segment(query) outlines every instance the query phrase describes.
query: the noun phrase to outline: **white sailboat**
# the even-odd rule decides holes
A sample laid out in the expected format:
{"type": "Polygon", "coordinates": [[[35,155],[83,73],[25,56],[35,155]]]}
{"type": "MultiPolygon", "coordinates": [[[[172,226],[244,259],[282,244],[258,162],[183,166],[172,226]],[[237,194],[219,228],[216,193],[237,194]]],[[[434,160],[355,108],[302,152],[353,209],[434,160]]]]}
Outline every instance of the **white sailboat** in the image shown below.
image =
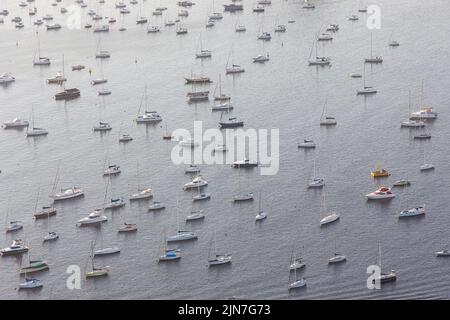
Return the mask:
{"type": "Polygon", "coordinates": [[[37,57],[35,53],[35,56],[33,60],[33,65],[38,66],[47,66],[51,64],[51,62],[49,58],[47,57],[41,57],[40,44],[40,39],[38,31],[37,34],[38,43],[37,52],[37,57]]]}
{"type": "Polygon", "coordinates": [[[325,191],[323,188],[322,193],[320,211],[321,218],[320,223],[321,227],[322,226],[332,223],[340,219],[340,215],[336,213],[331,211],[327,212],[326,202],[325,195],[325,191]]]}
{"type": "Polygon", "coordinates": [[[141,188],[140,183],[140,179],[139,162],[137,162],[137,192],[130,195],[130,201],[137,200],[141,200],[148,199],[153,197],[153,192],[151,188],[141,188]]]}
{"type": "Polygon", "coordinates": [[[258,213],[255,218],[255,221],[261,221],[267,218],[267,213],[262,210],[261,203],[262,199],[261,190],[259,193],[259,206],[258,213]]]}
{"type": "Polygon", "coordinates": [[[220,265],[228,264],[232,262],[232,255],[227,253],[228,254],[219,254],[218,255],[217,250],[216,231],[215,229],[214,234],[214,246],[213,255],[208,259],[208,263],[209,267],[220,265]]]}
{"type": "Polygon", "coordinates": [[[94,251],[94,241],[91,241],[91,248],[90,252],[89,259],[91,263],[91,271],[85,273],[86,278],[90,278],[106,276],[109,274],[110,268],[109,266],[101,267],[96,267],[94,263],[95,254],[94,251]]]}
{"type": "Polygon", "coordinates": [[[308,184],[308,188],[322,188],[325,184],[325,180],[322,178],[316,176],[316,161],[314,158],[313,167],[313,176],[309,183],[308,184]]]}
{"type": "Polygon", "coordinates": [[[365,58],[365,63],[374,63],[376,64],[384,62],[381,56],[373,56],[373,36],[371,32],[371,41],[370,58],[365,58]]]}
{"type": "Polygon", "coordinates": [[[196,52],[196,58],[204,59],[205,58],[211,58],[212,56],[212,52],[209,50],[207,50],[203,49],[202,38],[202,36],[200,32],[199,44],[200,50],[196,52]]]}
{"type": "Polygon", "coordinates": [[[363,89],[357,89],[357,95],[362,95],[375,94],[377,93],[377,89],[375,87],[369,86],[366,85],[366,70],[365,65],[364,63],[363,80],[363,89]]]}
{"type": "Polygon", "coordinates": [[[327,117],[325,110],[326,112],[327,99],[324,104],[320,120],[320,125],[323,126],[332,126],[337,125],[337,120],[334,118],[336,117],[328,116],[327,117]]]}
{"type": "Polygon", "coordinates": [[[328,57],[323,56],[319,56],[318,51],[318,41],[315,39],[314,38],[313,44],[311,48],[309,57],[308,62],[309,65],[314,66],[322,66],[331,65],[331,59],[328,57]],[[313,51],[315,48],[315,57],[313,57],[313,51]]]}
{"type": "Polygon", "coordinates": [[[48,135],[48,131],[46,129],[37,127],[36,128],[35,124],[34,105],[32,105],[32,123],[31,130],[28,126],[27,129],[26,136],[28,137],[32,137],[48,135]]]}

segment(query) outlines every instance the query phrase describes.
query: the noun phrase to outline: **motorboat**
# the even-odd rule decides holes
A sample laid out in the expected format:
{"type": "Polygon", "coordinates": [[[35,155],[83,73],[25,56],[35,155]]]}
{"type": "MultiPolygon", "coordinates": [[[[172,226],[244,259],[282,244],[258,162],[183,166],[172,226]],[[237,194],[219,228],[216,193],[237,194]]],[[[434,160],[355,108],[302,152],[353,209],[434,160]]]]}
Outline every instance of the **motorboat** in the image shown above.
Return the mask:
{"type": "Polygon", "coordinates": [[[254,199],[254,195],[253,192],[249,192],[245,193],[242,193],[237,195],[233,197],[233,201],[235,202],[252,201],[254,199]]]}
{"type": "Polygon", "coordinates": [[[329,33],[323,33],[319,35],[318,34],[317,39],[319,41],[329,41],[333,40],[333,36],[329,33]]]}
{"type": "Polygon", "coordinates": [[[346,256],[338,253],[335,253],[333,257],[328,260],[328,263],[331,264],[345,262],[346,260],[346,256]]]}
{"type": "Polygon", "coordinates": [[[14,77],[9,73],[3,73],[0,77],[0,84],[7,84],[15,81],[15,77],[14,77]]]}
{"type": "Polygon", "coordinates": [[[147,33],[156,33],[160,32],[160,27],[156,26],[149,26],[147,29],[147,33]]]}
{"type": "Polygon", "coordinates": [[[336,32],[339,30],[339,25],[337,24],[329,24],[326,29],[327,31],[336,32]]]}
{"type": "Polygon", "coordinates": [[[76,88],[72,88],[70,89],[66,89],[63,91],[59,93],[55,94],[55,100],[71,100],[80,97],[80,90],[76,88]]]}
{"type": "Polygon", "coordinates": [[[232,255],[230,254],[215,254],[217,255],[213,258],[208,259],[208,264],[210,267],[213,266],[219,265],[228,264],[232,262],[232,255]]]}
{"type": "Polygon", "coordinates": [[[107,169],[104,171],[103,175],[106,176],[120,174],[121,172],[120,166],[116,165],[109,165],[107,169]]]}
{"type": "Polygon", "coordinates": [[[109,124],[108,122],[104,122],[100,121],[98,124],[98,125],[93,126],[93,131],[99,131],[101,132],[108,131],[112,130],[112,128],[109,124]]]}
{"type": "Polygon", "coordinates": [[[196,176],[192,181],[185,184],[183,188],[185,190],[204,187],[208,185],[208,182],[205,180],[200,176],[196,176]]]}
{"type": "Polygon", "coordinates": [[[425,214],[425,205],[423,205],[421,206],[415,207],[410,209],[402,210],[399,215],[399,218],[413,217],[417,216],[421,216],[425,214]]]}
{"type": "Polygon", "coordinates": [[[72,71],[79,71],[85,69],[85,66],[83,65],[75,65],[73,66],[72,67],[72,71]]]}
{"type": "Polygon", "coordinates": [[[83,196],[84,196],[84,192],[81,188],[77,187],[70,187],[72,188],[62,189],[58,192],[50,196],[54,201],[58,201],[76,198],[83,196]]]}
{"type": "Polygon", "coordinates": [[[167,238],[167,242],[174,242],[183,241],[194,240],[198,238],[196,234],[194,232],[188,231],[179,230],[175,235],[170,236],[167,238]]]}
{"type": "Polygon", "coordinates": [[[235,64],[230,65],[232,66],[226,67],[226,74],[232,74],[241,73],[245,72],[245,70],[242,66],[235,64]]]}
{"type": "Polygon", "coordinates": [[[133,138],[128,134],[122,134],[119,138],[119,142],[129,142],[133,140],[133,138]]]}
{"type": "Polygon", "coordinates": [[[2,256],[12,255],[26,253],[24,252],[28,252],[29,248],[23,244],[25,243],[20,239],[15,239],[17,240],[13,240],[12,244],[8,247],[1,249],[0,252],[2,256]]]}
{"type": "Polygon", "coordinates": [[[58,30],[62,28],[63,27],[59,24],[55,23],[56,24],[50,24],[46,25],[46,29],[47,31],[52,30],[58,30]]]}
{"type": "Polygon", "coordinates": [[[131,195],[129,199],[131,200],[129,201],[148,199],[153,197],[153,192],[151,188],[147,188],[139,191],[138,192],[131,195]]]}
{"type": "Polygon", "coordinates": [[[433,170],[435,168],[433,164],[429,163],[424,163],[426,164],[422,164],[420,167],[420,171],[424,171],[433,170]]]}
{"type": "Polygon", "coordinates": [[[234,117],[233,117],[226,120],[219,121],[219,124],[220,128],[233,128],[240,127],[244,126],[244,122],[234,117]]]}
{"type": "Polygon", "coordinates": [[[285,25],[277,25],[274,30],[274,32],[286,32],[286,30],[287,30],[285,25]]]}
{"type": "Polygon", "coordinates": [[[239,4],[236,4],[232,3],[230,4],[224,5],[224,11],[229,12],[242,11],[243,9],[243,5],[239,4]]]}
{"type": "MultiPolygon", "coordinates": [[[[196,53],[196,58],[211,58],[212,56],[212,52],[209,50],[201,50],[200,52],[196,53]]],[[[210,82],[212,81],[208,81],[206,82],[210,82]]],[[[186,80],[188,80],[187,78],[186,80]]],[[[202,83],[204,83],[203,81],[202,83]]]]}
{"type": "Polygon", "coordinates": [[[186,222],[201,220],[205,218],[205,213],[204,215],[203,210],[198,210],[200,211],[194,211],[190,213],[190,214],[186,216],[186,222]]]}
{"type": "Polygon", "coordinates": [[[424,107],[426,108],[422,108],[418,111],[411,113],[410,120],[436,119],[438,115],[431,107],[424,107]]]}
{"type": "Polygon", "coordinates": [[[253,62],[258,63],[263,63],[269,61],[269,54],[263,55],[262,56],[261,54],[253,58],[253,62]]]}
{"type": "Polygon", "coordinates": [[[338,220],[339,220],[340,216],[339,214],[332,212],[331,212],[327,214],[320,220],[320,224],[321,226],[329,224],[338,220]]]}
{"type": "Polygon", "coordinates": [[[330,65],[331,61],[332,60],[328,57],[324,57],[316,56],[315,58],[309,59],[308,63],[310,64],[308,65],[318,65],[322,66],[326,65],[330,65]]]}
{"type": "MultiPolygon", "coordinates": [[[[192,76],[189,78],[185,78],[186,84],[199,84],[210,83],[212,82],[210,78],[206,76],[192,76]]],[[[208,51],[210,55],[211,53],[211,51],[207,50],[202,50],[201,53],[208,54],[208,51]]]]}
{"type": "Polygon", "coordinates": [[[377,89],[374,87],[368,86],[364,86],[363,89],[357,89],[357,95],[362,95],[373,94],[377,93],[377,89]]]}
{"type": "Polygon", "coordinates": [[[43,286],[43,284],[41,280],[32,278],[27,278],[26,277],[25,282],[19,284],[19,289],[31,289],[42,288],[43,286]]]}
{"type": "Polygon", "coordinates": [[[325,180],[322,178],[313,178],[308,184],[308,188],[322,188],[325,184],[325,180]]]}
{"type": "Polygon", "coordinates": [[[119,233],[126,232],[132,232],[137,231],[138,227],[137,228],[137,224],[130,223],[126,223],[126,222],[120,227],[119,227],[118,231],[119,233]]]}
{"type": "Polygon", "coordinates": [[[162,121],[162,117],[155,111],[144,111],[146,112],[142,115],[140,115],[136,118],[136,122],[139,123],[156,123],[162,121]]]}
{"type": "Polygon", "coordinates": [[[93,31],[96,33],[103,32],[109,32],[109,25],[101,25],[96,27],[95,27],[93,31]]]}
{"type": "Polygon", "coordinates": [[[193,196],[192,200],[195,202],[196,201],[200,201],[210,199],[211,195],[210,193],[200,193],[197,195],[193,196]]]}
{"type": "Polygon", "coordinates": [[[83,219],[78,220],[78,226],[96,225],[107,221],[108,219],[106,216],[101,213],[103,213],[103,209],[96,209],[86,217],[82,218],[83,219]]]}
{"type": "Polygon", "coordinates": [[[408,186],[411,184],[409,180],[403,179],[399,179],[401,180],[398,180],[393,183],[393,187],[397,187],[408,186]]]}
{"type": "Polygon", "coordinates": [[[177,27],[176,34],[178,35],[187,34],[188,32],[187,28],[183,27],[179,27],[178,29],[177,27]]]}
{"type": "Polygon", "coordinates": [[[238,161],[233,162],[232,167],[235,168],[244,168],[257,167],[259,163],[256,161],[251,160],[244,158],[246,159],[240,160],[236,160],[238,161]]]}
{"type": "Polygon", "coordinates": [[[94,256],[101,256],[115,254],[120,253],[121,249],[118,247],[110,247],[106,248],[97,250],[94,251],[94,256]]]}
{"type": "Polygon", "coordinates": [[[27,131],[26,136],[28,137],[32,137],[48,135],[48,131],[47,130],[43,128],[34,127],[28,130],[27,131]]]}
{"type": "Polygon", "coordinates": [[[126,205],[125,201],[121,198],[111,198],[109,203],[104,206],[104,210],[109,210],[116,209],[122,207],[126,205]]]}
{"type": "Polygon", "coordinates": [[[101,79],[95,79],[91,80],[91,84],[93,85],[97,85],[107,83],[108,81],[107,79],[103,79],[99,78],[101,79]]]}
{"type": "Polygon", "coordinates": [[[416,135],[413,136],[413,139],[422,140],[427,139],[431,139],[431,134],[426,132],[422,133],[420,133],[416,135]]]}
{"type": "Polygon", "coordinates": [[[19,128],[28,127],[29,125],[29,121],[20,119],[21,118],[17,117],[10,121],[8,121],[3,123],[4,128],[19,128]]]}
{"type": "Polygon", "coordinates": [[[377,168],[375,170],[371,171],[371,175],[373,178],[386,177],[390,176],[390,174],[387,170],[383,169],[381,169],[378,165],[377,168]]]}
{"type": "Polygon", "coordinates": [[[420,120],[406,120],[401,122],[401,127],[407,127],[412,128],[425,127],[426,125],[424,121],[420,120]]]}
{"type": "Polygon", "coordinates": [[[148,211],[159,211],[165,209],[165,204],[161,202],[155,201],[149,206],[148,211]]]}
{"type": "Polygon", "coordinates": [[[54,77],[50,78],[47,79],[47,83],[50,84],[61,84],[67,80],[59,71],[54,77]]]}
{"type": "Polygon", "coordinates": [[[201,101],[205,101],[209,100],[209,91],[199,91],[195,92],[188,92],[187,95],[187,99],[189,103],[197,102],[201,101]]]}
{"type": "Polygon", "coordinates": [[[446,249],[439,251],[435,253],[437,257],[449,257],[450,255],[450,250],[446,249]]]}
{"type": "Polygon", "coordinates": [[[21,222],[19,221],[10,221],[6,228],[6,231],[7,233],[17,231],[23,229],[23,226],[21,222]]]}
{"type": "Polygon", "coordinates": [[[316,145],[312,140],[304,139],[304,141],[298,144],[298,148],[308,149],[315,148],[316,146],[316,145]]]}
{"type": "Polygon", "coordinates": [[[201,169],[197,165],[193,165],[191,164],[190,166],[185,169],[185,173],[191,174],[194,173],[199,173],[201,169]]]}
{"type": "Polygon", "coordinates": [[[51,62],[49,58],[45,57],[38,57],[38,59],[33,61],[33,65],[40,66],[47,66],[51,64],[51,62]]]}
{"type": "Polygon", "coordinates": [[[57,240],[59,237],[59,236],[56,232],[50,231],[52,232],[48,232],[46,236],[45,234],[43,241],[45,242],[57,240]]]}
{"type": "Polygon", "coordinates": [[[271,39],[271,34],[267,32],[264,32],[260,35],[259,35],[257,39],[259,40],[270,41],[271,39]]]}
{"type": "Polygon", "coordinates": [[[37,219],[47,219],[48,217],[56,215],[57,211],[53,206],[45,206],[38,212],[34,213],[34,218],[37,219]]]}
{"type": "Polygon", "coordinates": [[[369,200],[380,200],[391,199],[395,197],[395,194],[392,193],[390,188],[388,187],[381,187],[377,189],[377,190],[366,195],[366,198],[369,200]]]}
{"type": "Polygon", "coordinates": [[[110,55],[109,51],[104,50],[100,50],[100,51],[96,53],[96,58],[101,59],[109,58],[111,57],[111,53],[110,55]]]}

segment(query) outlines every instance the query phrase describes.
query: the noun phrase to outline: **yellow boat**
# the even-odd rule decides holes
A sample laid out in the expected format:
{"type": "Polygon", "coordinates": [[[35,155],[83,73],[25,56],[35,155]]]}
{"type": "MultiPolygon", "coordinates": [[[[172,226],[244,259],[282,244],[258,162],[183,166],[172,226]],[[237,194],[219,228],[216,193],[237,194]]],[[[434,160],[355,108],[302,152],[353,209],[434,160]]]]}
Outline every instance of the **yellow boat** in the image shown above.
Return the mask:
{"type": "Polygon", "coordinates": [[[375,178],[381,177],[385,177],[390,176],[390,174],[387,170],[383,169],[380,169],[380,168],[378,165],[375,170],[371,172],[371,176],[375,178]]]}
{"type": "Polygon", "coordinates": [[[93,271],[89,272],[86,273],[86,278],[95,277],[105,276],[108,275],[109,271],[109,267],[103,267],[101,268],[93,268],[93,271]]]}

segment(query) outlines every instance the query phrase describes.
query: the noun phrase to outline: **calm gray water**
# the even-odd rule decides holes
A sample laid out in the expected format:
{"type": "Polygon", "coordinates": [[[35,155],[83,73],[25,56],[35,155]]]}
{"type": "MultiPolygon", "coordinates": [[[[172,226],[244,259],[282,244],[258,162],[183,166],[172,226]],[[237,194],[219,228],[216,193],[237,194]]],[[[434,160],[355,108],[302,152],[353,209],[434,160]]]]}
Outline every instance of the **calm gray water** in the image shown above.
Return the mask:
{"type": "MultiPolygon", "coordinates": [[[[450,280],[447,260],[435,258],[434,253],[449,243],[447,192],[450,186],[448,95],[450,76],[443,56],[449,51],[448,0],[315,1],[316,10],[303,10],[300,1],[273,1],[264,14],[254,14],[251,9],[256,3],[243,0],[245,11],[238,14],[224,13],[224,19],[207,31],[204,25],[213,1],[198,1],[189,11],[190,17],[181,21],[190,30],[186,36],[175,36],[175,27],[163,27],[159,34],[146,34],[146,27],[134,24],[140,5],[127,5],[132,12],[123,19],[128,31],[118,32],[122,22],[113,0],[102,5],[92,0],[82,12],[83,25],[89,8],[117,19],[110,32],[101,36],[103,49],[111,51],[112,57],[101,66],[113,95],[99,99],[87,70],[72,73],[70,66],[80,63],[92,68],[92,78],[100,76],[100,62],[94,58],[99,37],[90,30],[67,30],[59,8],[73,3],[65,0],[53,8],[50,1],[35,1],[39,15],[54,14],[54,22],[64,25],[60,31],[40,31],[42,55],[53,59],[50,68],[31,66],[38,43],[27,8],[20,8],[14,0],[0,0],[0,7],[11,11],[0,29],[0,72],[12,72],[17,82],[0,89],[0,122],[19,116],[30,119],[33,103],[36,125],[46,128],[50,135],[37,139],[26,139],[25,131],[5,130],[0,131],[0,224],[13,219],[22,220],[25,229],[13,235],[1,233],[1,248],[10,245],[12,239],[20,237],[30,244],[30,257],[47,259],[51,270],[36,275],[45,282],[42,291],[18,292],[20,258],[6,257],[0,259],[0,298],[8,299],[217,299],[230,297],[264,299],[381,299],[448,299],[450,280]],[[164,126],[137,126],[135,121],[144,87],[148,86],[149,108],[158,111],[171,129],[180,128],[193,129],[193,120],[202,120],[205,128],[216,127],[220,114],[211,112],[209,104],[187,105],[184,94],[191,88],[183,84],[183,77],[202,72],[216,80],[221,73],[223,91],[231,93],[235,109],[234,114],[244,120],[246,128],[280,128],[280,170],[275,176],[261,176],[258,170],[241,170],[241,186],[256,193],[262,189],[262,205],[269,218],[261,224],[254,224],[259,201],[234,205],[231,200],[237,190],[238,172],[227,165],[201,167],[213,199],[194,206],[206,210],[205,221],[187,226],[199,235],[198,241],[180,244],[184,256],[178,263],[158,264],[164,230],[171,234],[177,230],[177,211],[181,221],[190,210],[192,193],[180,190],[189,179],[182,166],[175,166],[169,157],[174,143],[161,140],[164,126]],[[76,228],[75,222],[103,203],[107,180],[101,176],[106,158],[122,167],[121,175],[113,179],[114,194],[125,198],[137,188],[137,161],[139,165],[141,184],[153,187],[155,199],[166,203],[167,210],[156,213],[147,212],[148,202],[134,203],[107,215],[109,220],[99,228],[76,228]],[[392,172],[386,184],[407,176],[412,182],[408,195],[410,206],[426,203],[426,218],[403,221],[397,219],[403,194],[397,189],[397,198],[387,203],[368,203],[363,195],[378,187],[369,174],[378,162],[392,172]],[[367,81],[378,87],[378,94],[366,98],[355,95],[363,80],[349,78],[349,72],[363,72],[363,58],[370,54],[370,33],[362,13],[358,22],[346,21],[360,6],[374,3],[381,7],[381,29],[372,31],[374,54],[384,56],[383,64],[367,68],[367,81]],[[117,245],[123,249],[120,255],[96,259],[98,265],[109,265],[112,271],[107,278],[83,281],[81,290],[66,289],[66,268],[74,263],[85,269],[91,239],[103,247],[117,245]],[[60,187],[79,186],[85,189],[85,198],[57,204],[58,214],[50,219],[51,228],[61,234],[57,242],[41,244],[48,227],[46,220],[34,221],[32,214],[40,185],[39,207],[46,204],[60,165],[60,187]],[[424,101],[439,112],[439,119],[429,125],[433,138],[428,142],[416,142],[399,124],[408,114],[408,89],[412,94],[412,109],[418,109],[424,80],[424,101]],[[311,175],[314,157],[319,174],[326,178],[327,207],[341,214],[340,221],[326,228],[319,228],[320,191],[305,189],[311,175]],[[332,42],[319,45],[320,52],[333,58],[331,68],[308,67],[307,61],[313,40],[320,27],[332,22],[341,25],[332,42]],[[398,280],[375,291],[366,289],[366,268],[377,261],[379,240],[381,244],[383,267],[397,270],[398,280]],[[83,97],[67,103],[54,101],[53,96],[60,88],[46,84],[46,79],[61,70],[63,53],[68,87],[79,87],[83,97]],[[307,289],[288,294],[288,264],[293,251],[304,258],[307,267],[299,274],[307,279],[307,289]],[[207,259],[215,229],[219,249],[233,254],[232,266],[208,269],[207,259]],[[244,66],[247,72],[234,77],[224,75],[226,61],[233,47],[235,62],[244,66]],[[262,28],[272,32],[277,20],[287,26],[287,33],[274,35],[266,44],[256,40],[262,28]],[[328,112],[339,120],[335,128],[320,128],[319,121],[325,99],[328,112]],[[194,59],[201,31],[204,47],[213,51],[213,59],[202,61],[194,59]],[[335,242],[348,262],[329,267],[326,261],[333,255],[335,242]],[[92,126],[101,119],[109,121],[114,130],[104,135],[92,132],[92,126]],[[297,149],[297,142],[309,136],[319,145],[312,153],[297,149]],[[117,228],[125,221],[137,222],[139,229],[135,234],[117,234],[117,228]],[[420,173],[424,151],[436,168],[433,172],[420,173]],[[252,57],[269,51],[271,60],[264,65],[252,64],[252,57]],[[11,29],[11,17],[22,16],[26,27],[20,30],[11,29]],[[119,132],[132,134],[134,141],[125,145],[118,143],[119,132]],[[248,29],[243,34],[233,32],[237,17],[248,29]],[[398,48],[387,47],[391,36],[401,42],[398,48]]],[[[169,8],[166,14],[174,21],[178,9],[172,0],[143,1],[142,12],[155,24],[163,24],[165,18],[151,16],[151,10],[161,5],[169,8]]],[[[221,12],[224,1],[214,1],[215,10],[221,12]]]]}

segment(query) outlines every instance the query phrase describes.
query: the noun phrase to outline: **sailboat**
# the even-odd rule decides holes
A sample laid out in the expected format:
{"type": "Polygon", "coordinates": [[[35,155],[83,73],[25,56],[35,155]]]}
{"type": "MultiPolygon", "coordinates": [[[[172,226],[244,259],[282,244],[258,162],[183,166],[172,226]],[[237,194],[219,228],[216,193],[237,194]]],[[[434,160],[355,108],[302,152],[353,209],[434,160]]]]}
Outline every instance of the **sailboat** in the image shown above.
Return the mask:
{"type": "Polygon", "coordinates": [[[321,226],[329,224],[338,220],[339,220],[340,216],[340,215],[334,212],[327,212],[325,196],[325,191],[324,189],[322,190],[321,205],[320,213],[321,217],[320,224],[321,226]]]}
{"type": "Polygon", "coordinates": [[[390,37],[388,45],[393,48],[396,47],[397,47],[401,44],[396,40],[392,40],[392,38],[393,32],[392,32],[390,37]]]}
{"type": "Polygon", "coordinates": [[[335,242],[334,255],[329,259],[328,260],[328,264],[334,264],[344,262],[346,261],[346,256],[342,254],[338,253],[337,249],[336,240],[335,238],[335,242]]]}
{"type": "Polygon", "coordinates": [[[197,195],[193,196],[192,200],[193,202],[198,201],[200,201],[210,199],[211,195],[211,193],[205,192],[201,192],[201,187],[199,183],[197,190],[199,190],[198,191],[197,195]]]}
{"type": "Polygon", "coordinates": [[[179,214],[178,196],[177,199],[177,207],[176,211],[177,229],[177,233],[173,235],[167,237],[167,242],[175,242],[184,241],[195,240],[198,238],[196,234],[194,232],[180,229],[179,214]]]}
{"type": "Polygon", "coordinates": [[[239,17],[238,17],[235,24],[235,32],[245,32],[246,30],[246,29],[245,25],[239,23],[239,17]]]}
{"type": "Polygon", "coordinates": [[[109,266],[101,267],[95,267],[94,260],[95,255],[94,252],[94,241],[91,241],[91,248],[90,252],[89,259],[91,262],[92,271],[86,272],[85,274],[86,278],[99,277],[108,275],[110,270],[109,266]]]}
{"type": "Polygon", "coordinates": [[[47,130],[43,128],[35,127],[34,104],[33,106],[32,104],[32,126],[31,131],[29,127],[27,127],[26,137],[34,137],[39,136],[48,135],[48,131],[47,130]]]}
{"type": "Polygon", "coordinates": [[[33,215],[36,220],[38,219],[42,219],[47,218],[51,216],[56,215],[57,211],[54,207],[50,205],[44,206],[42,208],[38,213],[37,208],[40,192],[40,186],[39,186],[36,200],[34,209],[34,213],[33,215]]]}
{"type": "Polygon", "coordinates": [[[112,210],[120,208],[126,205],[125,204],[125,200],[119,197],[114,197],[113,187],[111,177],[111,175],[109,175],[109,177],[105,192],[104,201],[104,210],[112,210]],[[108,188],[109,184],[111,187],[111,195],[110,202],[106,204],[106,200],[108,192],[108,188]]]}
{"type": "Polygon", "coordinates": [[[308,188],[322,188],[325,184],[325,182],[323,178],[320,178],[316,177],[316,161],[314,158],[313,167],[313,177],[308,184],[308,188]]]}
{"type": "Polygon", "coordinates": [[[261,190],[259,193],[259,206],[258,213],[255,218],[255,221],[261,221],[267,218],[267,213],[262,210],[261,203],[262,199],[261,190]]]}
{"type": "Polygon", "coordinates": [[[240,170],[241,172],[241,166],[238,166],[238,195],[236,195],[233,197],[233,201],[236,202],[248,201],[253,200],[253,192],[249,192],[243,193],[241,191],[241,175],[240,170]]]}
{"type": "Polygon", "coordinates": [[[54,231],[50,231],[50,215],[47,215],[47,234],[44,236],[43,241],[44,242],[53,241],[58,239],[59,237],[59,235],[54,231]]]}
{"type": "Polygon", "coordinates": [[[165,232],[164,230],[163,240],[164,244],[163,253],[159,256],[158,261],[160,262],[171,261],[175,261],[181,259],[181,250],[179,249],[168,249],[165,232]]]}
{"type": "MultiPolygon", "coordinates": [[[[423,216],[425,213],[425,204],[412,208],[408,208],[408,191],[406,188],[405,193],[406,205],[406,209],[402,210],[399,214],[399,218],[405,218],[412,217],[423,216]]],[[[401,205],[401,201],[400,203],[399,207],[401,205]]]]}
{"type": "MultiPolygon", "coordinates": [[[[380,283],[390,282],[392,281],[396,281],[396,274],[395,270],[392,270],[388,273],[384,273],[382,272],[381,255],[381,246],[379,241],[378,245],[379,249],[378,258],[378,265],[381,271],[380,278],[380,283]]],[[[375,279],[372,281],[375,282],[375,279]]]]}
{"type": "MultiPolygon", "coordinates": [[[[294,281],[290,283],[289,282],[288,289],[289,291],[295,289],[302,288],[306,287],[306,280],[303,278],[298,279],[297,274],[297,269],[299,268],[295,268],[293,269],[294,273],[294,281]]],[[[291,274],[289,272],[289,281],[290,279],[291,274]]]]}
{"type": "Polygon", "coordinates": [[[138,200],[148,199],[152,197],[153,197],[153,192],[151,188],[147,188],[143,189],[140,187],[140,182],[139,161],[137,164],[137,192],[132,194],[129,199],[131,200],[129,201],[138,200]]]}
{"type": "Polygon", "coordinates": [[[221,74],[219,74],[219,80],[213,93],[214,99],[216,101],[228,101],[232,98],[229,95],[222,93],[221,80],[221,74]],[[219,93],[217,96],[216,93],[217,87],[219,89],[219,93]]]}
{"type": "Polygon", "coordinates": [[[322,66],[329,65],[331,64],[331,60],[329,57],[319,56],[318,53],[318,41],[315,39],[314,38],[313,44],[311,48],[309,57],[308,62],[309,65],[316,66],[314,65],[322,66]],[[315,50],[315,57],[312,57],[314,48],[315,50]]]}
{"type": "Polygon", "coordinates": [[[327,100],[326,100],[323,107],[320,123],[321,126],[332,126],[337,125],[337,122],[335,118],[330,116],[327,116],[325,112],[327,103],[327,100]]]}
{"type": "Polygon", "coordinates": [[[232,74],[241,73],[245,72],[245,69],[239,65],[234,63],[234,57],[233,59],[234,53],[232,48],[231,51],[227,60],[226,67],[226,74],[232,74]],[[231,56],[231,65],[229,65],[229,62],[231,56]]]}
{"type": "Polygon", "coordinates": [[[25,276],[30,273],[34,273],[47,270],[49,269],[49,266],[46,261],[40,259],[38,260],[31,260],[28,252],[27,251],[28,265],[24,266],[23,266],[19,269],[19,273],[20,275],[25,274],[25,276]]]}
{"type": "Polygon", "coordinates": [[[363,79],[363,85],[364,83],[363,89],[357,89],[357,95],[364,95],[371,94],[375,94],[377,93],[377,89],[375,87],[369,86],[366,85],[366,78],[365,63],[364,65],[364,69],[363,74],[364,72],[363,79]]]}
{"type": "Polygon", "coordinates": [[[50,59],[46,57],[41,57],[40,46],[40,39],[39,34],[40,33],[36,32],[38,40],[37,57],[35,56],[33,60],[33,65],[38,66],[47,66],[51,64],[50,59]]]}
{"type": "Polygon", "coordinates": [[[435,168],[433,164],[431,163],[427,163],[426,161],[425,152],[425,148],[423,148],[423,163],[420,167],[420,171],[424,171],[433,170],[435,168]]]}
{"type": "Polygon", "coordinates": [[[199,59],[207,58],[211,58],[212,56],[212,52],[209,50],[207,50],[203,49],[202,42],[202,36],[200,32],[200,37],[199,41],[200,51],[199,50],[196,54],[196,58],[201,58],[199,59]]]}
{"type": "Polygon", "coordinates": [[[215,229],[214,234],[214,246],[213,255],[208,259],[208,263],[209,267],[226,264],[228,264],[232,262],[232,255],[227,253],[228,254],[219,254],[218,255],[217,250],[216,231],[215,229]]]}
{"type": "Polygon", "coordinates": [[[62,57],[62,69],[63,69],[62,73],[58,72],[55,77],[49,78],[47,79],[47,83],[50,84],[57,84],[61,85],[64,82],[68,80],[65,78],[64,65],[64,54],[62,57]]]}
{"type": "Polygon", "coordinates": [[[376,64],[384,62],[381,56],[377,56],[373,57],[373,36],[371,32],[371,43],[370,58],[366,58],[365,61],[365,63],[374,63],[376,64]]]}
{"type": "Polygon", "coordinates": [[[424,121],[419,119],[409,119],[409,117],[411,113],[411,92],[409,89],[409,93],[408,114],[408,120],[404,121],[401,122],[401,127],[414,128],[420,127],[424,127],[426,125],[424,121]]]}

